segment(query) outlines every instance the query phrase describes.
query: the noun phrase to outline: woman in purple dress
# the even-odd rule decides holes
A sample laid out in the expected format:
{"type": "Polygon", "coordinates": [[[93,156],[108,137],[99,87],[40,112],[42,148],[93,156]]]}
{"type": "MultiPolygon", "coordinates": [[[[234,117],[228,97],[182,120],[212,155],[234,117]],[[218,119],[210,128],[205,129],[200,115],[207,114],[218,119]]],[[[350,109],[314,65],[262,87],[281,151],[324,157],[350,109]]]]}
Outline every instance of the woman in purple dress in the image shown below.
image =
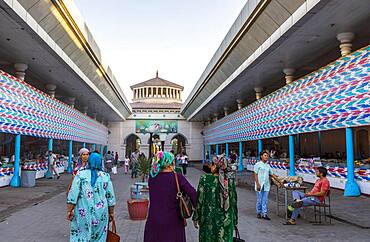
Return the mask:
{"type": "MultiPolygon", "coordinates": [[[[149,181],[149,193],[150,201],[149,214],[146,222],[144,236],[144,242],[186,242],[185,229],[186,222],[181,217],[179,209],[179,202],[176,197],[177,191],[176,183],[174,173],[174,158],[173,154],[165,152],[158,152],[152,165],[149,181]]],[[[187,194],[191,199],[194,206],[196,206],[196,191],[183,175],[178,174],[179,185],[182,192],[187,194]]]]}

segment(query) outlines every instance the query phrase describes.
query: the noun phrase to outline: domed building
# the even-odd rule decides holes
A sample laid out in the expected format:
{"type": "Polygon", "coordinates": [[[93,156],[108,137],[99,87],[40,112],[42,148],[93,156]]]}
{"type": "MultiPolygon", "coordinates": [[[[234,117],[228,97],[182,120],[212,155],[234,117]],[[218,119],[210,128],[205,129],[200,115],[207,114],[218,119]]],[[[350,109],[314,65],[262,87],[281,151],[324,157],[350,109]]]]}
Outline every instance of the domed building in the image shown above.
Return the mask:
{"type": "Polygon", "coordinates": [[[129,155],[137,149],[141,152],[148,156],[158,150],[163,150],[167,151],[174,150],[175,153],[186,152],[189,156],[189,160],[202,160],[202,139],[201,131],[204,125],[200,122],[189,122],[179,113],[182,105],[182,94],[184,87],[173,82],[160,78],[157,72],[154,78],[141,82],[130,87],[133,93],[132,103],[130,103],[133,112],[125,122],[110,123],[109,146],[111,150],[119,151],[120,156],[129,155]],[[120,143],[120,147],[116,146],[120,143]]]}

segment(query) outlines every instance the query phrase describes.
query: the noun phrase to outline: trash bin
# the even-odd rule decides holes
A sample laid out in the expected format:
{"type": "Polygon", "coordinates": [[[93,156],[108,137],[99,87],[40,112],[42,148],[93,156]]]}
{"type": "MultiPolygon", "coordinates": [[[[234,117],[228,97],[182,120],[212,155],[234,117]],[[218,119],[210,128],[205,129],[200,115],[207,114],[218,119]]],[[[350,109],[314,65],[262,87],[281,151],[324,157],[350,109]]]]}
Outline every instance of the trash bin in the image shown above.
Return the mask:
{"type": "Polygon", "coordinates": [[[35,185],[36,175],[36,171],[28,170],[22,170],[21,175],[21,186],[24,187],[34,187],[35,185]]]}

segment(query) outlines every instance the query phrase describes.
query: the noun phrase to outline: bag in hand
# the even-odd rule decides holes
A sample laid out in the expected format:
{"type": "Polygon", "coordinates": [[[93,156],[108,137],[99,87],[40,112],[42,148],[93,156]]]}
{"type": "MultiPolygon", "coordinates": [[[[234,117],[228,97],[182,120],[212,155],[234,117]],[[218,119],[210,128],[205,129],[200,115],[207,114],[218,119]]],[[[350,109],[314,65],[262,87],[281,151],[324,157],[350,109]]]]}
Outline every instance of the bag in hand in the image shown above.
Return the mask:
{"type": "Polygon", "coordinates": [[[236,237],[233,237],[233,242],[245,242],[245,240],[241,239],[240,236],[239,232],[237,227],[235,225],[235,231],[236,237]]]}
{"type": "Polygon", "coordinates": [[[177,174],[178,173],[174,172],[176,182],[177,190],[177,198],[179,201],[179,205],[181,216],[182,218],[187,219],[191,217],[193,213],[194,210],[193,205],[190,198],[187,194],[184,194],[181,192],[178,180],[177,174]]]}
{"type": "Polygon", "coordinates": [[[120,242],[120,236],[116,233],[116,229],[115,220],[113,220],[112,223],[112,229],[108,229],[107,240],[107,242],[120,242]]]}

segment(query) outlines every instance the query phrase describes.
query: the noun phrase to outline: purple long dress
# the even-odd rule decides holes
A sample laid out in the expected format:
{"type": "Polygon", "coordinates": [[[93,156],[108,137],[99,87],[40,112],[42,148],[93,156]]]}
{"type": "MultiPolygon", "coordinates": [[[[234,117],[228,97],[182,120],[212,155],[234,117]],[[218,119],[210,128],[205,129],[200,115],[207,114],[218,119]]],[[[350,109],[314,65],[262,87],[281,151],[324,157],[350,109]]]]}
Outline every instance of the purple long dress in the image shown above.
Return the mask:
{"type": "MultiPolygon", "coordinates": [[[[149,178],[149,191],[150,203],[149,212],[145,227],[144,238],[144,242],[186,242],[185,232],[185,228],[183,220],[181,217],[178,206],[178,200],[176,199],[177,189],[174,174],[171,172],[161,172],[154,178],[149,178]]],[[[182,174],[178,174],[180,189],[185,193],[189,195],[194,205],[196,205],[196,199],[197,195],[196,191],[182,174]]]]}

